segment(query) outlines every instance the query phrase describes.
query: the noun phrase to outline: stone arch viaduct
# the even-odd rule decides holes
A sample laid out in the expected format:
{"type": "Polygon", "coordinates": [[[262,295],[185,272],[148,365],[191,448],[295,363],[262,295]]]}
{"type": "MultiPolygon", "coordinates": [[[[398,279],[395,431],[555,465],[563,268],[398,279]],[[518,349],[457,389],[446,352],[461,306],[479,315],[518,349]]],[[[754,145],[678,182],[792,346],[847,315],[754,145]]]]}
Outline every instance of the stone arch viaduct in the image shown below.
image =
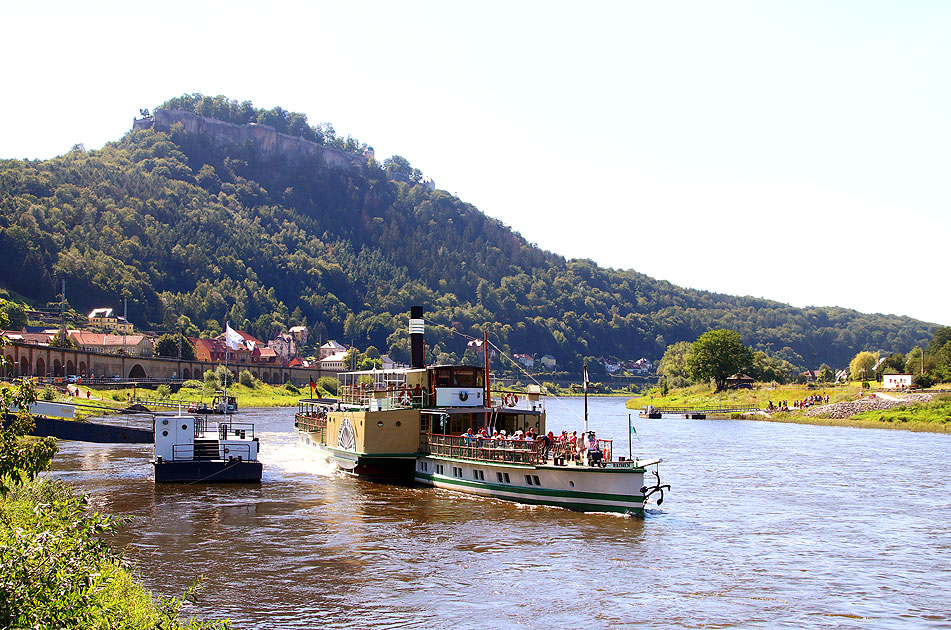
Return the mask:
{"type": "MultiPolygon", "coordinates": [[[[111,354],[30,344],[7,342],[0,351],[7,361],[3,369],[5,377],[31,376],[58,377],[73,375],[111,378],[117,376],[123,381],[152,379],[163,380],[174,380],[201,379],[206,370],[216,368],[220,363],[203,362],[154,357],[141,357],[111,354]]],[[[228,365],[236,378],[239,372],[246,369],[262,382],[270,384],[282,384],[289,381],[298,386],[308,384],[311,378],[316,380],[322,376],[335,376],[336,372],[251,363],[247,364],[228,365]]]]}

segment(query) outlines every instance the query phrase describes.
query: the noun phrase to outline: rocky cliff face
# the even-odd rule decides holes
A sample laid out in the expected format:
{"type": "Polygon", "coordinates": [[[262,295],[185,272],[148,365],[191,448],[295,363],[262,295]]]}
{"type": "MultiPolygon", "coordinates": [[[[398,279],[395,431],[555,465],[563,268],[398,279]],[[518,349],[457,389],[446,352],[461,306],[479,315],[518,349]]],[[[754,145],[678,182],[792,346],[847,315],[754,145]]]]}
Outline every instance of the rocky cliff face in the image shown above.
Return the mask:
{"type": "Polygon", "coordinates": [[[363,166],[367,158],[320,145],[301,138],[281,133],[266,125],[239,125],[197,115],[188,111],[156,109],[151,118],[135,119],[133,125],[134,129],[152,128],[167,133],[174,124],[181,123],[187,133],[202,134],[218,146],[233,144],[241,145],[250,140],[261,153],[268,156],[282,155],[289,161],[295,161],[306,156],[316,154],[320,155],[326,164],[336,167],[347,168],[354,165],[363,166]]]}

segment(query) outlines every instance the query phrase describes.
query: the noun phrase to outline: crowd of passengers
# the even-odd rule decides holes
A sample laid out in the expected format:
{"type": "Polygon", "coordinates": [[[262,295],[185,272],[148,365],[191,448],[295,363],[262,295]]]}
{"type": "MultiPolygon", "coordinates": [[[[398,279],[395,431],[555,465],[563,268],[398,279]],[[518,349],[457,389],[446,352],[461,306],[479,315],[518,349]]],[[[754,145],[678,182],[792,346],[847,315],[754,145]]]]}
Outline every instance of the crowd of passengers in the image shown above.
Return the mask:
{"type": "Polygon", "coordinates": [[[491,434],[484,427],[476,431],[470,427],[461,437],[474,446],[491,447],[515,442],[528,443],[539,443],[539,451],[546,460],[550,454],[559,453],[572,459],[581,460],[586,452],[599,451],[597,438],[594,431],[589,431],[587,435],[578,435],[577,431],[568,432],[564,431],[559,435],[555,435],[552,431],[539,435],[535,430],[530,428],[526,431],[518,430],[508,435],[505,430],[493,430],[491,434]]]}

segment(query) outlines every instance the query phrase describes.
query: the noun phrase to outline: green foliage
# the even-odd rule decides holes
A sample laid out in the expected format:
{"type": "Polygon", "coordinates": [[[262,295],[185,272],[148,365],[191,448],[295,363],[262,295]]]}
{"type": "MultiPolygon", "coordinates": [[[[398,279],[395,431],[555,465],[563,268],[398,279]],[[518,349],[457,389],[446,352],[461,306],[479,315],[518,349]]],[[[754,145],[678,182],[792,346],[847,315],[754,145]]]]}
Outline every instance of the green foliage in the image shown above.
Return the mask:
{"type": "Polygon", "coordinates": [[[48,468],[57,449],[55,438],[50,437],[27,439],[25,438],[35,426],[34,420],[27,411],[37,399],[35,389],[31,381],[24,379],[20,379],[9,385],[0,385],[0,409],[12,411],[4,422],[0,424],[0,496],[5,495],[13,484],[31,480],[38,474],[48,468]]]}
{"type": "Polygon", "coordinates": [[[670,345],[666,348],[665,352],[658,365],[657,371],[659,376],[663,377],[668,384],[676,388],[684,387],[690,384],[690,380],[689,371],[687,367],[687,360],[692,349],[692,343],[687,341],[681,341],[670,345]]]}
{"type": "MultiPolygon", "coordinates": [[[[569,260],[536,247],[511,229],[449,193],[414,184],[420,174],[398,155],[384,166],[371,161],[349,169],[331,168],[318,154],[291,162],[283,156],[268,156],[250,146],[222,146],[177,127],[166,131],[136,130],[97,151],[76,151],[45,161],[0,160],[0,269],[9,288],[32,300],[46,302],[59,290],[52,278],[63,277],[80,308],[93,308],[128,294],[131,320],[177,331],[181,314],[210,337],[220,333],[223,321],[249,322],[248,332],[266,340],[297,312],[320,338],[361,339],[401,361],[410,359],[405,331],[408,307],[418,303],[426,308],[428,356],[442,361],[460,358],[467,340],[449,330],[478,337],[486,326],[493,341],[505,351],[555,355],[560,369],[579,370],[584,356],[656,357],[665,344],[695,339],[706,330],[728,327],[773,356],[803,367],[805,355],[838,367],[865,346],[900,351],[929,342],[931,326],[911,319],[862,314],[839,308],[797,308],[766,300],[683,289],[630,270],[602,269],[589,260],[569,260]]],[[[278,107],[266,110],[219,96],[189,94],[163,104],[239,124],[255,121],[345,151],[361,151],[362,142],[337,137],[331,125],[311,126],[303,116],[278,107]]]]}
{"type": "Polygon", "coordinates": [[[26,310],[21,304],[14,302],[0,299],[0,311],[5,316],[5,320],[1,323],[3,329],[20,330],[27,324],[28,320],[26,310]]]}
{"type": "Polygon", "coordinates": [[[45,401],[52,401],[56,400],[56,390],[50,385],[46,385],[39,396],[39,398],[45,401]]]}
{"type": "Polygon", "coordinates": [[[161,335],[156,341],[154,350],[155,356],[179,358],[179,343],[181,343],[181,359],[186,360],[196,360],[196,351],[194,345],[185,335],[171,334],[170,333],[161,335]]]}
{"type": "Polygon", "coordinates": [[[726,384],[726,379],[732,375],[749,369],[753,362],[752,350],[743,345],[739,334],[732,330],[720,329],[706,332],[694,343],[687,359],[687,367],[692,378],[697,381],[713,381],[717,391],[723,390],[726,384]]]}
{"type": "Polygon", "coordinates": [[[288,381],[283,385],[284,389],[296,395],[300,394],[300,391],[292,382],[288,381]]]}
{"type": "Polygon", "coordinates": [[[68,334],[64,336],[62,330],[60,330],[50,339],[50,346],[61,348],[75,348],[76,346],[75,342],[70,338],[68,334]]]}
{"type": "Polygon", "coordinates": [[[202,389],[203,385],[203,381],[192,379],[190,379],[183,382],[182,388],[193,389],[202,389]]]}
{"type": "Polygon", "coordinates": [[[171,390],[168,384],[161,384],[156,389],[156,394],[158,398],[163,400],[168,399],[171,395],[171,390]]]}
{"type": "Polygon", "coordinates": [[[336,378],[326,376],[318,379],[316,382],[317,387],[325,391],[332,396],[336,396],[338,392],[338,382],[336,378]]]}
{"type": "Polygon", "coordinates": [[[228,622],[180,621],[183,599],[194,599],[194,588],[186,592],[184,598],[159,598],[155,602],[148,592],[132,580],[124,565],[121,553],[108,545],[107,540],[124,520],[90,511],[85,497],[76,496],[64,483],[48,480],[18,485],[0,503],[0,628],[46,628],[69,629],[106,628],[120,630],[229,628],[228,622]]]}
{"type": "Polygon", "coordinates": [[[853,358],[849,365],[850,375],[853,380],[866,379],[873,375],[873,369],[878,359],[876,355],[867,351],[861,351],[853,358]]]}
{"type": "Polygon", "coordinates": [[[249,370],[245,369],[239,373],[239,380],[240,384],[249,387],[255,387],[256,380],[253,375],[249,370]]]}

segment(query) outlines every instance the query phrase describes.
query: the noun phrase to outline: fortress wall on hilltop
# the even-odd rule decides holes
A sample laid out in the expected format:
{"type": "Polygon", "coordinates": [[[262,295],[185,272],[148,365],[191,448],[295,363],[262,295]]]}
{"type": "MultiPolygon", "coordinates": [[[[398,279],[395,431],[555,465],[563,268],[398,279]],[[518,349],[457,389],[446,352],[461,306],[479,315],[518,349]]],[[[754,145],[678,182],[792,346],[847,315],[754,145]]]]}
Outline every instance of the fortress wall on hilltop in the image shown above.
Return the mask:
{"type": "Polygon", "coordinates": [[[267,125],[239,125],[197,115],[184,110],[174,110],[156,109],[151,118],[135,119],[133,123],[133,129],[153,128],[167,133],[174,124],[181,123],[187,133],[200,134],[208,138],[217,146],[233,144],[241,145],[250,140],[261,153],[268,156],[283,155],[289,161],[295,161],[309,155],[319,154],[327,165],[342,168],[365,165],[366,158],[328,147],[297,137],[281,133],[267,125]]]}

